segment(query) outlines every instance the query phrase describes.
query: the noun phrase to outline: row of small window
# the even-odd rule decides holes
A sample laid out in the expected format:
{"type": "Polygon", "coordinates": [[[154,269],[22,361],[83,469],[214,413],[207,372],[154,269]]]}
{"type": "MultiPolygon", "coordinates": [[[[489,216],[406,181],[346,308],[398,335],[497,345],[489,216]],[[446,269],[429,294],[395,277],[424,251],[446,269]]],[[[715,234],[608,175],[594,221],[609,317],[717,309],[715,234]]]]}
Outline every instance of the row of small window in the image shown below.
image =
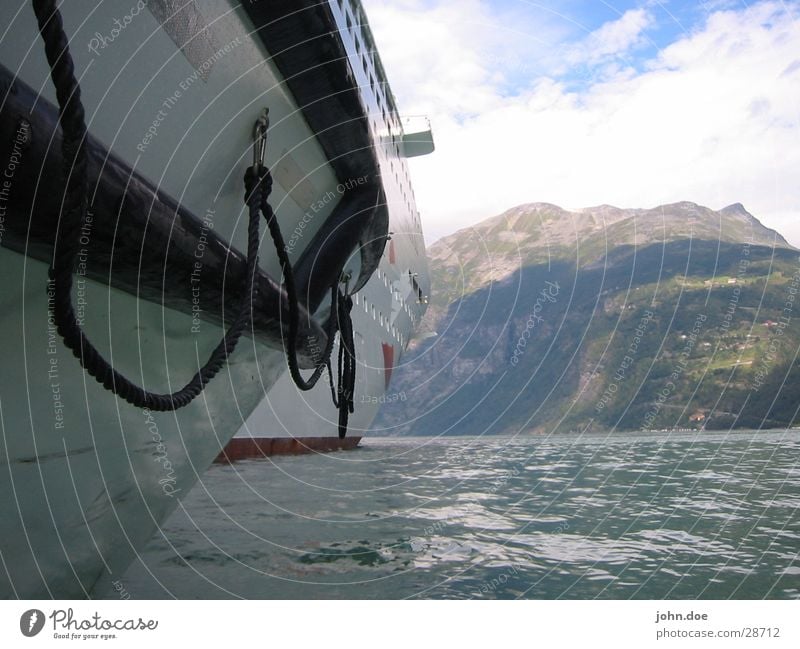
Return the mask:
{"type": "Polygon", "coordinates": [[[376,76],[384,76],[377,71],[382,68],[377,59],[374,44],[369,30],[367,21],[360,6],[354,9],[350,2],[346,0],[339,0],[339,7],[344,16],[348,30],[354,41],[357,55],[360,57],[364,72],[368,79],[385,122],[394,139],[396,133],[400,133],[400,127],[398,119],[392,110],[387,108],[389,104],[386,94],[387,83],[384,78],[380,83],[376,80],[376,76]]]}
{"type": "Polygon", "coordinates": [[[421,226],[419,214],[416,208],[414,191],[410,181],[407,165],[398,162],[402,176],[396,170],[394,160],[390,160],[389,164],[392,172],[397,182],[403,201],[408,213],[411,217],[412,221],[417,227],[421,226]]]}
{"type": "MultiPolygon", "coordinates": [[[[400,303],[401,306],[413,323],[414,320],[414,314],[406,300],[399,291],[392,290],[392,298],[400,303]]],[[[382,279],[385,287],[390,288],[391,281],[386,273],[379,268],[376,272],[376,275],[379,280],[382,279]]]]}
{"type": "MultiPolygon", "coordinates": [[[[340,9],[345,17],[348,29],[353,36],[357,53],[360,57],[365,74],[368,78],[388,132],[391,137],[393,152],[398,159],[402,159],[399,141],[401,129],[397,116],[389,110],[387,114],[387,102],[385,89],[389,84],[385,81],[378,83],[374,72],[378,67],[375,58],[375,48],[370,49],[371,38],[368,34],[366,20],[360,9],[356,10],[359,15],[356,20],[352,17],[350,4],[344,0],[340,0],[340,9]],[[354,20],[360,28],[358,31],[354,30],[354,20]]],[[[416,216],[413,199],[414,197],[407,168],[404,164],[401,168],[405,183],[409,190],[410,198],[403,188],[403,197],[412,215],[416,216]]],[[[401,188],[400,176],[395,169],[393,160],[391,166],[396,179],[401,188]]],[[[373,120],[373,131],[379,132],[377,121],[373,120]]],[[[420,220],[414,218],[418,226],[420,220]]]]}
{"type": "Polygon", "coordinates": [[[394,161],[390,161],[390,165],[398,184],[404,201],[410,215],[414,223],[419,227],[420,223],[419,213],[416,208],[415,195],[408,170],[408,166],[399,161],[401,159],[398,156],[398,164],[402,178],[406,182],[401,182],[401,175],[396,171],[394,161]]]}
{"type": "MultiPolygon", "coordinates": [[[[360,58],[364,72],[372,89],[375,101],[382,114],[377,116],[382,118],[391,139],[391,145],[387,137],[387,154],[389,149],[398,159],[402,157],[401,153],[400,142],[402,130],[396,112],[387,107],[389,103],[387,96],[388,82],[384,80],[379,83],[376,79],[379,64],[375,58],[376,54],[371,37],[368,33],[366,20],[360,9],[356,10],[358,15],[355,20],[351,14],[352,8],[346,1],[340,0],[340,9],[345,17],[348,29],[353,37],[357,54],[360,58]],[[354,20],[360,28],[358,31],[354,30],[354,20]]],[[[381,130],[375,117],[372,121],[373,132],[378,135],[381,130]]],[[[406,182],[410,185],[410,180],[407,169],[403,169],[406,182]]],[[[405,196],[409,209],[412,205],[405,196]]],[[[399,184],[399,176],[395,173],[396,178],[399,184]]],[[[394,173],[394,163],[392,169],[394,173]]]]}
{"type": "Polygon", "coordinates": [[[386,330],[394,339],[402,345],[405,345],[405,338],[396,326],[390,324],[389,318],[385,317],[380,311],[376,310],[375,305],[370,306],[365,298],[359,298],[359,294],[357,292],[354,296],[354,304],[356,305],[363,304],[364,310],[367,315],[371,314],[374,321],[378,321],[380,326],[386,330]]]}
{"type": "MultiPolygon", "coordinates": [[[[371,36],[368,31],[366,19],[360,7],[354,9],[347,0],[339,0],[340,10],[345,17],[346,24],[355,44],[356,51],[361,60],[364,72],[368,79],[385,124],[391,137],[392,147],[398,159],[402,158],[398,140],[401,132],[401,128],[395,111],[387,110],[387,104],[386,89],[389,85],[385,80],[379,83],[376,80],[376,71],[379,66],[371,36]],[[357,14],[354,18],[353,13],[357,14]]],[[[407,165],[401,167],[410,196],[402,189],[404,201],[417,227],[421,226],[418,213],[415,208],[415,199],[408,172],[407,165]]],[[[400,176],[395,169],[393,160],[391,166],[396,179],[401,188],[400,176]]],[[[379,131],[377,121],[373,120],[373,129],[377,135],[379,131]]]]}

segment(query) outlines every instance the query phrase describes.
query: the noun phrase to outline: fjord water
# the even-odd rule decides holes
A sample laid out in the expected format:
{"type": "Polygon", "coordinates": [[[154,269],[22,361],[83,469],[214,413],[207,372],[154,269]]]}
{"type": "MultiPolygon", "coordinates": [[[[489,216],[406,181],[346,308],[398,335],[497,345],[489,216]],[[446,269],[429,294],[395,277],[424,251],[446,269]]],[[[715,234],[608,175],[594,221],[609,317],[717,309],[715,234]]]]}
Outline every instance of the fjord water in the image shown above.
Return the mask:
{"type": "Polygon", "coordinates": [[[108,597],[157,598],[618,598],[800,598],[800,430],[773,432],[623,434],[582,436],[365,439],[359,451],[245,462],[210,468],[108,597]]]}

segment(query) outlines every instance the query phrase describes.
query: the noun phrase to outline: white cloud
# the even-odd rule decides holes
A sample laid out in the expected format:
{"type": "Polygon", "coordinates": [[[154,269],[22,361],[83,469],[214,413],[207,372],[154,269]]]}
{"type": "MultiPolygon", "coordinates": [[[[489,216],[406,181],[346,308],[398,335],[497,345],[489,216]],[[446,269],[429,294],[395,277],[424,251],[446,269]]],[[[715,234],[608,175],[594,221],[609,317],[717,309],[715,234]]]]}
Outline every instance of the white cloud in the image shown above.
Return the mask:
{"type": "Polygon", "coordinates": [[[592,33],[582,42],[577,45],[568,55],[568,61],[572,64],[586,63],[596,64],[610,57],[623,56],[631,50],[645,42],[644,31],[653,24],[653,17],[646,9],[636,9],[625,12],[619,19],[608,22],[592,33]]]}
{"type": "Polygon", "coordinates": [[[546,201],[573,208],[604,203],[642,207],[687,199],[716,208],[739,201],[769,226],[777,228],[796,245],[800,245],[800,219],[788,217],[800,214],[800,116],[798,110],[800,23],[790,15],[796,4],[761,2],[743,10],[714,12],[700,29],[679,39],[648,62],[644,72],[634,72],[623,60],[605,61],[635,48],[653,19],[645,10],[629,12],[585,38],[578,47],[563,42],[568,27],[556,22],[524,17],[501,15],[479,0],[439,0],[431,4],[416,0],[368,0],[366,4],[379,48],[402,112],[430,114],[438,151],[432,156],[410,161],[415,190],[428,241],[523,202],[546,201]],[[553,51],[603,63],[602,69],[578,94],[559,81],[555,73],[560,64],[553,51]]]}
{"type": "Polygon", "coordinates": [[[502,88],[508,81],[508,77],[533,72],[532,62],[546,55],[555,37],[545,20],[518,19],[514,14],[498,14],[492,11],[484,0],[439,0],[432,3],[421,0],[369,0],[366,4],[371,27],[376,36],[380,55],[386,67],[395,94],[402,97],[402,109],[409,114],[420,113],[457,118],[480,115],[496,108],[504,102],[502,88]]]}

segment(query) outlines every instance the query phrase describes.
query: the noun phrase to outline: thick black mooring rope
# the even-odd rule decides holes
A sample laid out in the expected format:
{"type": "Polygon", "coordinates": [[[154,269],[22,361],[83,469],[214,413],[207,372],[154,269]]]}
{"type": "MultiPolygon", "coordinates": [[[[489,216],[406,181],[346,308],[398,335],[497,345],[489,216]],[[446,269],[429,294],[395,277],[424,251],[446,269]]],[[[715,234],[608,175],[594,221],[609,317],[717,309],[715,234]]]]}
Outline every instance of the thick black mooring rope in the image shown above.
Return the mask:
{"type": "Polygon", "coordinates": [[[236,318],[205,364],[183,388],[170,394],[153,393],[133,383],[114,369],[100,354],[83,332],[74,312],[71,291],[78,255],[80,231],[85,219],[87,204],[87,158],[85,148],[87,131],[80,87],[74,75],[74,67],[60,14],[53,0],[32,0],[59,104],[59,121],[63,132],[62,151],[67,186],[54,247],[54,257],[48,273],[54,288],[53,315],[59,334],[87,372],[111,392],[135,406],[157,411],[172,411],[186,406],[202,392],[205,386],[222,368],[251,319],[252,304],[257,291],[255,278],[258,267],[260,187],[255,189],[248,202],[249,213],[247,259],[247,270],[242,301],[236,318]]]}
{"type": "Polygon", "coordinates": [[[343,431],[347,430],[349,415],[354,412],[354,394],[356,379],[356,362],[354,340],[354,332],[350,315],[353,303],[352,298],[348,295],[340,294],[337,312],[339,316],[340,334],[339,362],[337,400],[335,401],[339,412],[339,432],[340,438],[344,437],[343,431]]]}
{"type": "Polygon", "coordinates": [[[301,376],[297,356],[297,341],[299,330],[299,302],[292,268],[279,225],[268,199],[272,189],[272,175],[264,165],[250,167],[245,175],[246,200],[249,210],[246,285],[237,317],[206,363],[182,389],[170,394],[159,394],[147,391],[120,374],[102,357],[83,332],[75,316],[71,298],[72,280],[78,257],[80,231],[85,219],[87,204],[87,159],[84,146],[87,133],[81,95],[60,14],[54,0],[32,0],[59,104],[59,121],[63,132],[62,149],[67,186],[52,263],[49,273],[54,289],[53,318],[64,343],[79,360],[84,369],[107,389],[134,405],[156,411],[178,410],[193,401],[223,366],[251,319],[252,304],[257,292],[255,278],[258,267],[259,211],[265,218],[283,270],[289,306],[289,328],[287,360],[292,378],[299,389],[307,391],[315,387],[326,367],[333,383],[330,361],[336,329],[340,335],[338,385],[334,402],[339,411],[339,438],[345,438],[349,414],[354,411],[354,393],[356,377],[356,362],[351,314],[352,298],[338,290],[338,280],[331,286],[331,311],[327,327],[328,340],[321,358],[315,359],[315,370],[307,381],[301,376]]]}
{"type": "Polygon", "coordinates": [[[309,378],[305,380],[300,371],[297,355],[297,342],[299,330],[299,300],[293,270],[279,224],[268,199],[272,190],[273,180],[268,168],[261,164],[248,169],[245,178],[247,196],[255,188],[261,188],[261,211],[266,221],[283,272],[289,306],[289,328],[286,353],[290,374],[296,386],[302,391],[309,391],[315,387],[326,368],[329,374],[333,401],[339,412],[338,429],[340,440],[346,436],[349,416],[354,410],[354,396],[356,377],[356,362],[351,313],[353,301],[351,297],[340,290],[338,279],[331,285],[331,305],[327,328],[327,345],[320,358],[315,358],[315,370],[309,378]],[[339,331],[338,387],[333,395],[333,378],[330,361],[335,335],[339,331]]]}

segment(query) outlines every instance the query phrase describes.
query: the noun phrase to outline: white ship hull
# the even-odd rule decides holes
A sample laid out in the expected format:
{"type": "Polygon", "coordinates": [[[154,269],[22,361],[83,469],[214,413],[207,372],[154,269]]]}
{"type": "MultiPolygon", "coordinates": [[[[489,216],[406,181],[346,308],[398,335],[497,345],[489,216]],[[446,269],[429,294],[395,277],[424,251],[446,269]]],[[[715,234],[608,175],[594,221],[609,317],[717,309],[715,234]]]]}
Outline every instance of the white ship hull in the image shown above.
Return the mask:
{"type": "MultiPolygon", "coordinates": [[[[354,402],[355,411],[349,418],[348,437],[364,437],[382,404],[409,398],[406,394],[392,392],[390,383],[392,372],[402,361],[406,344],[414,334],[414,322],[401,304],[412,302],[411,311],[417,318],[418,296],[411,296],[410,291],[401,294],[404,299],[401,303],[397,291],[403,284],[411,286],[403,272],[393,273],[392,265],[384,260],[379,277],[375,277],[357,295],[352,314],[356,345],[357,379],[354,402]],[[389,282],[390,273],[396,277],[389,282]],[[385,275],[388,286],[382,280],[385,275]]],[[[236,438],[276,439],[294,438],[302,442],[294,445],[276,444],[266,455],[332,449],[327,439],[338,437],[338,413],[332,402],[328,383],[323,381],[310,392],[300,392],[288,375],[284,373],[238,432],[236,438]]],[[[262,453],[255,449],[247,457],[259,457],[262,453]]],[[[236,454],[232,452],[229,458],[236,459],[236,454]]]]}
{"type": "MultiPolygon", "coordinates": [[[[237,431],[244,435],[335,437],[337,417],[325,379],[310,393],[299,394],[288,378],[284,351],[245,336],[222,371],[190,406],[173,413],[154,413],[130,406],[86,375],[70,351],[63,346],[48,314],[47,264],[3,246],[0,257],[5,283],[0,314],[0,352],[5,362],[0,385],[0,495],[0,597],[91,597],[119,578],[137,552],[237,431]]],[[[268,105],[272,122],[267,159],[276,183],[271,199],[288,242],[302,223],[302,234],[289,248],[294,263],[349,191],[338,174],[243,10],[235,3],[210,0],[193,3],[213,37],[199,47],[178,47],[152,11],[142,9],[122,18],[117,3],[102,3],[91,10],[73,5],[61,9],[85,103],[89,131],[120,159],[203,220],[215,233],[242,251],[247,243],[242,177],[251,160],[253,120],[268,105]]],[[[358,293],[353,310],[358,368],[351,432],[355,439],[367,429],[384,395],[390,375],[423,312],[427,278],[422,237],[402,155],[377,118],[370,122],[394,234],[377,275],[358,293]]],[[[72,298],[82,300],[87,334],[117,368],[136,382],[164,392],[178,388],[189,379],[224,333],[223,327],[159,301],[148,301],[95,280],[79,278],[72,298]]],[[[10,28],[0,45],[0,62],[49,101],[56,101],[28,2],[8,2],[0,6],[0,23],[10,28]]],[[[263,236],[260,267],[272,277],[280,277],[280,266],[268,236],[263,236]]],[[[366,92],[362,101],[378,116],[376,97],[366,92]]],[[[331,10],[344,22],[339,2],[331,2],[331,10]]],[[[347,48],[355,47],[352,33],[347,34],[347,48]]],[[[168,8],[175,3],[149,3],[168,8]]]]}
{"type": "MultiPolygon", "coordinates": [[[[0,548],[3,564],[0,574],[0,594],[5,597],[86,597],[120,577],[137,551],[215,457],[232,432],[263,397],[264,391],[284,369],[283,354],[247,340],[235,351],[232,361],[193,404],[175,413],[150,413],[123,403],[84,373],[49,321],[46,265],[0,248],[0,263],[6,283],[0,320],[4,370],[0,382],[0,422],[3,439],[0,473],[0,548]]],[[[186,336],[192,325],[192,317],[86,282],[87,301],[92,304],[112,304],[110,309],[97,309],[91,317],[96,339],[111,330],[115,364],[127,368],[145,367],[143,379],[150,385],[165,385],[191,370],[196,344],[201,350],[214,344],[220,332],[211,328],[201,337],[186,336]]]]}
{"type": "MultiPolygon", "coordinates": [[[[356,296],[353,312],[353,324],[356,336],[357,376],[354,413],[350,419],[348,436],[363,437],[383,403],[407,399],[407,394],[391,393],[390,382],[393,371],[402,361],[405,350],[426,309],[430,289],[425,245],[406,158],[427,153],[429,132],[406,133],[405,141],[399,146],[393,145],[391,134],[404,130],[387,86],[375,88],[374,79],[383,79],[383,72],[373,44],[361,42],[361,25],[367,24],[359,3],[331,2],[331,10],[351,61],[355,62],[352,69],[368,113],[373,116],[370,125],[389,211],[391,239],[377,272],[356,296]]],[[[260,447],[244,445],[248,457],[331,449],[330,438],[337,436],[337,412],[332,404],[328,385],[319,385],[311,392],[300,392],[288,375],[284,375],[237,433],[236,439],[254,438],[263,442],[260,447]],[[284,440],[288,438],[298,440],[296,444],[279,443],[270,445],[270,440],[284,440]]],[[[233,459],[238,456],[232,451],[229,455],[233,459]]]]}

